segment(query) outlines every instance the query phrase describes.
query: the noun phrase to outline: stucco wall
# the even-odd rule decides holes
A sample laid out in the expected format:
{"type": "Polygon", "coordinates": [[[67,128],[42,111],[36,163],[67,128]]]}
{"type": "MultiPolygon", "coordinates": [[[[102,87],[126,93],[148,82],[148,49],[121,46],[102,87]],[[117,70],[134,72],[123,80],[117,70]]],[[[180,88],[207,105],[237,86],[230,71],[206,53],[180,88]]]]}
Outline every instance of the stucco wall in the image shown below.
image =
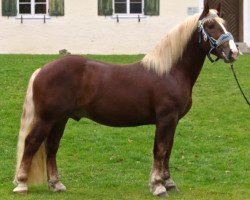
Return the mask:
{"type": "MultiPolygon", "coordinates": [[[[53,54],[62,49],[66,49],[72,53],[91,54],[130,54],[145,53],[149,51],[173,26],[182,21],[187,17],[187,7],[199,7],[199,0],[173,0],[169,1],[165,0],[161,0],[160,5],[160,16],[143,18],[139,24],[137,19],[120,19],[119,23],[114,19],[97,15],[97,0],[65,0],[65,17],[51,17],[51,19],[47,19],[45,25],[42,19],[24,19],[23,24],[20,23],[20,19],[13,17],[0,17],[0,53],[22,53],[45,54],[53,54]]],[[[0,8],[1,11],[1,3],[0,8]]]]}

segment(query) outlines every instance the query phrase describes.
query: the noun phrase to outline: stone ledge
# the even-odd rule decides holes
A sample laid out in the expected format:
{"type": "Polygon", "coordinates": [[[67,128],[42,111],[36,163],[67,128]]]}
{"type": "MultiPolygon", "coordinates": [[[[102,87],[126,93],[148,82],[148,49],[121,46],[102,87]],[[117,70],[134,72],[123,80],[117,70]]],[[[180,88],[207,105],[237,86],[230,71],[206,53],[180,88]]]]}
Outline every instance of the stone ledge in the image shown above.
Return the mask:
{"type": "Polygon", "coordinates": [[[240,42],[236,44],[239,46],[240,51],[244,54],[250,54],[250,47],[248,47],[248,45],[246,43],[240,42]]]}

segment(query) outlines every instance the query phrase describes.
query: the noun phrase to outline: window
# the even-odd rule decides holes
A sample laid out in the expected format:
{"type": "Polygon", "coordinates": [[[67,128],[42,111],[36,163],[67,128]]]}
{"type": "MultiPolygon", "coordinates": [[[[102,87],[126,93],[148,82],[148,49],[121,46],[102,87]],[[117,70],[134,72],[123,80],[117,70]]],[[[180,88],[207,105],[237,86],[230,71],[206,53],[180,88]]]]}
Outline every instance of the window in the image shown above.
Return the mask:
{"type": "Polygon", "coordinates": [[[142,14],[143,12],[143,7],[144,3],[143,1],[145,0],[114,0],[113,2],[114,14],[142,14]]]}
{"type": "Polygon", "coordinates": [[[130,0],[130,13],[142,13],[142,0],[130,0]]]}
{"type": "Polygon", "coordinates": [[[35,0],[35,14],[47,14],[47,4],[46,0],[35,0]]]}
{"type": "MultiPolygon", "coordinates": [[[[46,17],[53,16],[64,16],[64,0],[2,0],[2,16],[8,16],[6,17],[14,16],[18,18],[23,18],[21,17],[28,18],[40,18],[46,16],[46,17]]],[[[108,0],[111,1],[111,6],[112,4],[112,0],[108,0]]]]}
{"type": "Polygon", "coordinates": [[[98,0],[98,15],[101,16],[111,16],[123,14],[128,15],[132,14],[133,15],[137,15],[142,14],[145,16],[159,16],[160,14],[160,0],[98,0]]]}
{"type": "Polygon", "coordinates": [[[32,17],[41,16],[41,15],[43,16],[48,14],[48,0],[18,0],[17,4],[18,8],[18,14],[20,15],[24,15],[32,17]]]}
{"type": "Polygon", "coordinates": [[[19,14],[31,14],[31,4],[30,0],[19,0],[19,14]]]}

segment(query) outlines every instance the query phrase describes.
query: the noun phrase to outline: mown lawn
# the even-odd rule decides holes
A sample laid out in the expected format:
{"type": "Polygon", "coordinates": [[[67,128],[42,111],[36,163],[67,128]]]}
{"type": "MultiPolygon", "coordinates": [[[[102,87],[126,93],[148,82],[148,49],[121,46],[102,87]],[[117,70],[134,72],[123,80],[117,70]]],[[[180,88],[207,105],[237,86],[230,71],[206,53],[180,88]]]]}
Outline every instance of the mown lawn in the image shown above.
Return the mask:
{"type": "MultiPolygon", "coordinates": [[[[148,181],[152,160],[152,150],[154,135],[154,126],[145,126],[133,128],[112,128],[100,125],[85,118],[78,123],[71,119],[68,124],[58,154],[58,163],[62,181],[69,188],[66,193],[56,194],[49,192],[46,185],[30,188],[28,197],[20,197],[12,193],[13,186],[12,182],[15,166],[16,144],[19,128],[20,117],[28,80],[33,71],[51,60],[58,58],[58,55],[0,55],[0,177],[0,199],[47,199],[101,199],[105,200],[120,199],[159,199],[151,196],[148,187],[148,181]]],[[[180,188],[180,193],[170,193],[170,199],[226,199],[245,200],[250,199],[250,111],[240,94],[228,66],[221,61],[215,64],[206,63],[197,82],[193,92],[193,107],[186,117],[181,120],[177,128],[174,147],[171,159],[172,176],[180,188]]],[[[241,83],[249,99],[250,97],[250,56],[245,55],[240,57],[236,64],[236,70],[241,83]]],[[[144,55],[126,56],[102,56],[88,55],[88,57],[104,61],[118,63],[130,63],[141,59],[144,55]]]]}

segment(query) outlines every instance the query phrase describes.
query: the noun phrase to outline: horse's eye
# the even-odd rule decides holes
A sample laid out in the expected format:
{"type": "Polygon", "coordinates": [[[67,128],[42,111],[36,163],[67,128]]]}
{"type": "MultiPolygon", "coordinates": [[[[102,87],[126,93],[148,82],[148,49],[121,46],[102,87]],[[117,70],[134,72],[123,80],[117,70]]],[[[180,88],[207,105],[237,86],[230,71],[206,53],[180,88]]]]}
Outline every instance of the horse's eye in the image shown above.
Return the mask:
{"type": "Polygon", "coordinates": [[[213,24],[209,25],[208,26],[209,29],[214,29],[215,27],[215,25],[213,24]]]}

